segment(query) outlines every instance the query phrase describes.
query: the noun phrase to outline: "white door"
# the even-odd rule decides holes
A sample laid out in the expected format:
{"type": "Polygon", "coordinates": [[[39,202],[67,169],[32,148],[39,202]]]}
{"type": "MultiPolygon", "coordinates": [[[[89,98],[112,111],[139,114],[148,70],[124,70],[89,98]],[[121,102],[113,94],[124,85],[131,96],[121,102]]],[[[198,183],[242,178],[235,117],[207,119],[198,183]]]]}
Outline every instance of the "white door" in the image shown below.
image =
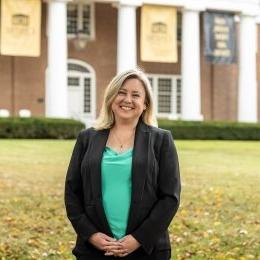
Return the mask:
{"type": "Polygon", "coordinates": [[[95,106],[94,79],[93,75],[88,71],[84,71],[80,65],[72,64],[77,66],[69,66],[75,70],[68,70],[68,96],[69,114],[71,118],[84,122],[88,128],[92,124],[95,118],[95,106]],[[75,69],[78,68],[78,71],[75,69]]]}

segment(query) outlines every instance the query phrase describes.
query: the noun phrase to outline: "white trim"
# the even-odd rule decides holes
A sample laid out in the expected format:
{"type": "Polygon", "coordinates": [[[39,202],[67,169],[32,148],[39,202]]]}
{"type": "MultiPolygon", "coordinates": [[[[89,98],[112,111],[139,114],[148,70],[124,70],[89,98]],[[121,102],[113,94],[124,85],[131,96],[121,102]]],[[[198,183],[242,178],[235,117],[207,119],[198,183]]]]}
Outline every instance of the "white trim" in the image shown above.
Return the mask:
{"type": "MultiPolygon", "coordinates": [[[[82,30],[83,28],[83,7],[84,3],[80,2],[76,2],[73,4],[77,5],[77,30],[82,30]]],[[[76,35],[72,34],[71,34],[72,37],[76,35]]]]}
{"type": "Polygon", "coordinates": [[[136,7],[141,6],[143,1],[141,0],[119,0],[119,4],[121,5],[128,6],[134,6],[136,7]]]}
{"type": "Polygon", "coordinates": [[[95,3],[93,2],[94,3],[90,3],[91,7],[91,12],[90,10],[91,18],[91,40],[95,40],[96,38],[95,22],[96,21],[95,16],[95,3]]]}
{"type": "Polygon", "coordinates": [[[163,5],[180,7],[184,7],[188,9],[203,10],[207,9],[222,10],[234,12],[241,12],[248,13],[254,15],[259,15],[260,9],[259,0],[198,0],[160,0],[97,0],[97,2],[121,4],[138,5],[148,4],[157,5],[163,5]]]}
{"type": "Polygon", "coordinates": [[[180,79],[181,79],[181,75],[163,74],[159,74],[147,73],[147,77],[150,78],[152,78],[153,82],[153,86],[152,84],[153,90],[153,94],[155,110],[156,116],[160,118],[179,119],[181,118],[181,113],[178,114],[177,111],[177,80],[180,79]],[[158,92],[159,94],[158,87],[158,79],[171,79],[172,81],[171,101],[171,113],[159,113],[158,110],[158,92]]]}

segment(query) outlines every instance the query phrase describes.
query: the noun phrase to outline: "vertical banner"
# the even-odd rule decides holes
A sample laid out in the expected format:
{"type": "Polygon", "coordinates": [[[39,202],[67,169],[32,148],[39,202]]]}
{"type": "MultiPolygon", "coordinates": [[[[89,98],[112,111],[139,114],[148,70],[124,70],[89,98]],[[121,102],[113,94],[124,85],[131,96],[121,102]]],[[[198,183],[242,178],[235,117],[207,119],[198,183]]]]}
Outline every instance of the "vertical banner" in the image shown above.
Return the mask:
{"type": "Polygon", "coordinates": [[[141,60],[149,62],[165,62],[170,63],[178,61],[177,50],[177,11],[174,7],[151,5],[143,5],[141,11],[141,44],[141,60]]]}
{"type": "Polygon", "coordinates": [[[40,42],[41,20],[41,0],[1,0],[1,21],[0,52],[2,55],[23,56],[30,56],[34,57],[40,55],[40,42]]]}
{"type": "Polygon", "coordinates": [[[236,62],[236,33],[234,16],[233,14],[213,12],[204,12],[204,34],[205,44],[204,53],[206,57],[206,60],[212,63],[229,64],[236,62]]]}

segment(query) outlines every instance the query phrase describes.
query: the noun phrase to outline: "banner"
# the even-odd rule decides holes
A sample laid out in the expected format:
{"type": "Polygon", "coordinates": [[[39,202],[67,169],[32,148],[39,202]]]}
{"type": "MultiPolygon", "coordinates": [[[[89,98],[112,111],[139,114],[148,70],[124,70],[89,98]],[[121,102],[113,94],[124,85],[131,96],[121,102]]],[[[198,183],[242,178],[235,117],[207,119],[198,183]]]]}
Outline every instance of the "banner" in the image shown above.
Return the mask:
{"type": "Polygon", "coordinates": [[[204,33],[205,43],[204,54],[207,60],[212,63],[229,64],[236,62],[236,34],[234,16],[233,14],[213,12],[204,12],[204,33]]]}
{"type": "Polygon", "coordinates": [[[2,55],[23,56],[30,56],[34,57],[40,55],[40,42],[41,20],[41,0],[1,0],[1,21],[0,52],[2,55]]]}
{"type": "Polygon", "coordinates": [[[152,5],[143,5],[141,11],[141,44],[141,60],[149,62],[165,62],[170,63],[178,61],[177,50],[177,12],[176,8],[172,7],[152,5]]]}

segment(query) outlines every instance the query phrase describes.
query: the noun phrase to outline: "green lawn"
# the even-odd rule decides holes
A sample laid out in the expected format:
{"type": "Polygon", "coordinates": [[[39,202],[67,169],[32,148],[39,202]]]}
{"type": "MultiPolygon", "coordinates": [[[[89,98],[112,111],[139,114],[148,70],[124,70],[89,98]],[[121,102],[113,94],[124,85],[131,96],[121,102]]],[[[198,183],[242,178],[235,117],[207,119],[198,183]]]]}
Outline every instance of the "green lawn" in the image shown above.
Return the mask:
{"type": "MultiPolygon", "coordinates": [[[[181,207],[170,227],[173,246],[173,259],[260,259],[260,216],[260,142],[212,141],[177,141],[176,144],[179,152],[182,181],[182,196],[181,207]]],[[[71,250],[74,244],[75,235],[65,215],[63,198],[64,180],[66,170],[74,141],[32,140],[0,140],[0,259],[72,259],[71,250]]]]}

